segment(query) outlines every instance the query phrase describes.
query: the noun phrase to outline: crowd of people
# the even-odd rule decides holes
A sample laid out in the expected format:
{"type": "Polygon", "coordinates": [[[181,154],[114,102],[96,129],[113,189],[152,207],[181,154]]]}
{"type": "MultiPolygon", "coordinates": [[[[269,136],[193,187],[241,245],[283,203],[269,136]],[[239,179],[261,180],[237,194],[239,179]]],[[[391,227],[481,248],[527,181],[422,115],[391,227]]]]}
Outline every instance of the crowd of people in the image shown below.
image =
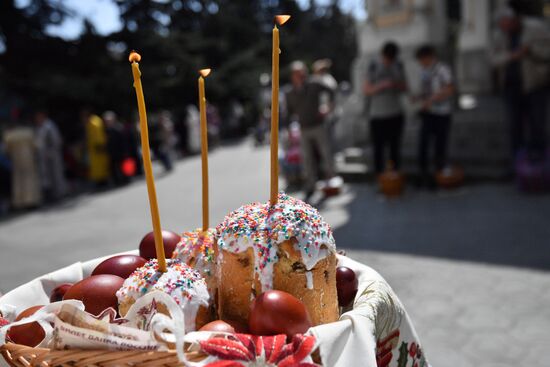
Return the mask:
{"type": "MultiPolygon", "coordinates": [[[[400,47],[396,42],[388,41],[368,64],[363,89],[366,100],[366,119],[369,125],[369,140],[371,144],[374,172],[377,177],[387,171],[399,171],[402,167],[401,144],[406,121],[405,100],[420,122],[419,134],[417,140],[417,187],[436,189],[438,174],[460,174],[449,162],[448,154],[457,89],[451,66],[438,57],[437,49],[428,43],[416,49],[415,58],[419,68],[419,87],[414,90],[410,90],[404,65],[400,57],[400,47]]],[[[512,162],[518,162],[518,157],[527,156],[532,165],[547,160],[545,126],[547,122],[546,103],[550,81],[550,37],[547,25],[542,20],[521,15],[520,8],[506,7],[495,13],[495,32],[488,58],[499,76],[508,125],[511,150],[510,155],[512,162]]],[[[303,61],[296,61],[290,64],[290,83],[283,96],[282,111],[288,122],[286,151],[282,160],[285,174],[291,184],[297,175],[302,178],[301,188],[305,191],[306,200],[311,197],[317,180],[328,180],[335,175],[331,138],[337,83],[329,74],[329,60],[319,60],[312,65],[312,76],[303,61]],[[296,162],[300,162],[302,172],[297,174],[296,162]]]]}
{"type": "MultiPolygon", "coordinates": [[[[81,137],[79,141],[64,142],[58,127],[45,110],[36,110],[25,118],[14,117],[1,132],[0,147],[0,215],[11,209],[35,208],[45,203],[55,202],[83,189],[100,189],[128,184],[134,176],[141,175],[139,132],[136,119],[121,120],[114,111],[105,111],[100,115],[84,108],[80,115],[81,137]]],[[[400,171],[402,165],[401,144],[406,118],[404,103],[407,96],[421,123],[417,144],[418,187],[435,187],[435,174],[449,165],[448,152],[456,88],[451,67],[440,59],[433,45],[423,45],[416,50],[415,57],[419,67],[420,91],[411,92],[397,42],[388,41],[368,64],[363,87],[375,175],[379,175],[388,170],[400,171]]],[[[496,29],[490,52],[490,61],[500,73],[513,157],[523,152],[533,161],[546,159],[546,100],[550,79],[550,36],[545,25],[541,21],[522,16],[512,8],[505,8],[495,14],[496,29]]],[[[321,59],[312,63],[311,72],[302,60],[290,63],[290,83],[283,88],[280,97],[283,151],[281,156],[282,170],[289,183],[302,189],[308,201],[320,182],[329,183],[336,175],[334,156],[334,126],[339,117],[337,108],[338,84],[330,72],[331,60],[321,59]]],[[[152,115],[149,121],[150,141],[154,156],[168,172],[172,170],[174,158],[185,153],[198,153],[199,114],[195,105],[189,105],[183,123],[174,123],[171,113],[164,111],[152,115]]],[[[257,143],[262,144],[269,129],[271,94],[269,74],[261,74],[258,107],[259,123],[254,135],[257,143]]],[[[209,104],[207,110],[211,145],[217,141],[221,125],[220,114],[214,105],[209,104]]],[[[230,115],[238,120],[243,113],[243,106],[235,102],[230,115]]],[[[229,125],[239,124],[228,117],[229,125]]]]}
{"type": "MultiPolygon", "coordinates": [[[[403,65],[399,58],[399,46],[393,42],[387,42],[382,48],[380,56],[369,63],[367,78],[364,84],[364,93],[368,97],[367,108],[373,152],[375,173],[380,174],[387,169],[386,162],[392,162],[392,169],[399,170],[401,166],[401,143],[405,119],[402,95],[408,92],[408,85],[403,65]],[[389,149],[389,159],[385,160],[385,149],[389,149]]],[[[416,52],[416,59],[421,68],[420,82],[421,86],[419,94],[410,96],[411,101],[415,106],[421,121],[420,134],[418,141],[419,186],[431,186],[435,184],[433,173],[444,168],[447,163],[447,155],[455,88],[451,68],[437,57],[435,49],[432,45],[423,45],[416,52]]]]}
{"type": "MultiPolygon", "coordinates": [[[[296,61],[290,64],[290,84],[284,94],[283,114],[288,124],[289,143],[296,141],[300,146],[302,173],[303,181],[301,187],[305,193],[305,199],[309,200],[314,193],[316,184],[319,180],[329,182],[336,175],[334,166],[332,133],[333,123],[336,119],[334,102],[338,84],[330,74],[330,60],[323,59],[313,63],[311,76],[303,61],[296,61]],[[300,131],[299,141],[293,139],[294,123],[299,123],[300,131]]],[[[405,120],[405,115],[402,96],[409,91],[403,64],[399,58],[399,46],[393,42],[387,42],[382,48],[380,54],[369,63],[366,80],[362,89],[367,98],[367,109],[374,162],[374,172],[378,175],[388,169],[387,162],[392,162],[392,169],[399,170],[401,165],[401,141],[405,120]],[[389,159],[384,153],[389,149],[389,159]]],[[[435,48],[427,44],[416,51],[416,58],[421,68],[421,94],[411,96],[411,100],[417,107],[421,121],[421,125],[418,148],[419,186],[430,186],[434,184],[433,172],[443,169],[447,163],[447,154],[455,89],[451,68],[437,57],[435,48]]],[[[283,161],[283,168],[289,171],[292,161],[292,146],[288,146],[283,161]]]]}
{"type": "MultiPolygon", "coordinates": [[[[114,111],[105,111],[101,115],[94,113],[87,107],[80,111],[80,139],[65,141],[58,127],[45,110],[36,110],[22,118],[16,112],[2,132],[0,142],[0,215],[13,211],[37,208],[45,204],[55,203],[71,195],[86,191],[102,190],[127,184],[135,177],[142,174],[141,157],[138,122],[122,121],[114,111]]],[[[150,143],[154,158],[158,160],[167,172],[173,169],[174,159],[185,154],[198,153],[200,146],[186,143],[199,141],[199,116],[196,106],[188,106],[183,128],[173,122],[171,113],[164,111],[151,115],[149,121],[149,129],[150,143]]],[[[209,112],[212,122],[216,123],[217,110],[212,106],[209,112]]]]}

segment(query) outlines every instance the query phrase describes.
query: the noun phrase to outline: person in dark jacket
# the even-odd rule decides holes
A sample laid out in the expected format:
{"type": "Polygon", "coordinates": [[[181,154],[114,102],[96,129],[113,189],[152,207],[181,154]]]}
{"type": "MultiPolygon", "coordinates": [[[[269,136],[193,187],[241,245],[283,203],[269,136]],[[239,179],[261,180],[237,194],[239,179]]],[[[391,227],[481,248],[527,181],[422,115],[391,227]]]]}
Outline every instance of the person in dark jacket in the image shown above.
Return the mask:
{"type": "Polygon", "coordinates": [[[437,58],[434,48],[428,44],[417,49],[416,57],[422,69],[421,74],[420,115],[422,123],[420,132],[419,151],[420,185],[433,185],[433,178],[430,172],[430,163],[429,154],[430,146],[434,145],[433,160],[436,170],[442,170],[447,163],[447,157],[453,107],[452,98],[455,91],[451,68],[437,58]]]}
{"type": "Polygon", "coordinates": [[[111,111],[106,111],[103,115],[107,137],[107,148],[110,159],[111,177],[115,185],[119,186],[128,183],[129,178],[122,172],[122,164],[125,158],[129,157],[129,152],[128,141],[125,136],[124,127],[119,121],[115,113],[111,111]]]}

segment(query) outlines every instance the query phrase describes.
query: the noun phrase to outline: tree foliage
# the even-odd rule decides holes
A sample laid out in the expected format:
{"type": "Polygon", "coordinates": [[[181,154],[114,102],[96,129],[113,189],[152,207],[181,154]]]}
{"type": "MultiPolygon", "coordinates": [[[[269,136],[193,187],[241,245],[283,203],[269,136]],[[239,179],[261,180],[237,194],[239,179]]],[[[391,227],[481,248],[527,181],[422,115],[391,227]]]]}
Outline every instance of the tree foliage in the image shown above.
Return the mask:
{"type": "Polygon", "coordinates": [[[131,74],[127,59],[130,49],[138,50],[143,56],[142,63],[143,81],[149,110],[168,109],[181,114],[187,104],[196,103],[196,88],[197,70],[209,66],[214,70],[208,81],[208,98],[223,109],[231,100],[238,100],[245,104],[254,103],[259,86],[259,74],[270,71],[272,16],[283,13],[292,14],[292,19],[282,32],[282,66],[298,58],[310,63],[320,57],[332,57],[335,77],[340,80],[348,78],[350,66],[355,54],[354,19],[341,11],[337,0],[326,6],[317,6],[313,0],[307,9],[300,8],[295,0],[188,0],[184,1],[136,0],[114,0],[120,10],[123,26],[121,30],[107,36],[97,35],[92,24],[86,22],[84,32],[77,40],[71,41],[48,35],[46,31],[48,26],[61,23],[70,13],[59,0],[32,0],[27,8],[18,8],[14,0],[1,0],[0,5],[0,37],[6,48],[0,56],[0,80],[5,92],[16,95],[32,107],[46,107],[67,125],[74,122],[81,106],[90,106],[98,110],[111,109],[130,117],[134,110],[131,74]]]}

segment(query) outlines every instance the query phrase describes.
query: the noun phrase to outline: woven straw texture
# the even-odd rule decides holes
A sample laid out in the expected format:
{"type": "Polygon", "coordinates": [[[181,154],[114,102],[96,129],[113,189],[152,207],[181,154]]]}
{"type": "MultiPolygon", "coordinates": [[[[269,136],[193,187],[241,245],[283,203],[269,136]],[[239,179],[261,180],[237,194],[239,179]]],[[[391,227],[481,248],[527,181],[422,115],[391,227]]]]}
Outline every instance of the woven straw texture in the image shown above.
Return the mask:
{"type": "MultiPolygon", "coordinates": [[[[47,367],[77,367],[126,367],[181,367],[183,366],[177,357],[175,351],[157,352],[119,351],[93,350],[52,350],[45,348],[34,348],[11,343],[8,343],[0,348],[0,352],[9,365],[13,367],[28,367],[32,366],[47,367]]],[[[201,356],[197,355],[187,354],[188,360],[200,360],[201,356]]]]}

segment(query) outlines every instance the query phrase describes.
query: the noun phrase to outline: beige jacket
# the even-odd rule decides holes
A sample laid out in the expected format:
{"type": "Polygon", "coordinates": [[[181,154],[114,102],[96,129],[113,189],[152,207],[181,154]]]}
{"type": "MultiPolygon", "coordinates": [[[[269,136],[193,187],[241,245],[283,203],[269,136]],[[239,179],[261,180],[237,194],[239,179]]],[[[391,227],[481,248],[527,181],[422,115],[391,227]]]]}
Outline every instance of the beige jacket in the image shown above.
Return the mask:
{"type": "MultiPolygon", "coordinates": [[[[522,27],[521,46],[528,46],[528,52],[522,59],[521,65],[523,82],[523,91],[528,92],[550,85],[550,33],[549,28],[546,23],[538,19],[532,18],[522,18],[522,27]]],[[[508,37],[501,31],[497,29],[493,35],[493,39],[490,58],[493,66],[499,69],[503,69],[510,59],[511,55],[508,49],[508,37]]]]}

